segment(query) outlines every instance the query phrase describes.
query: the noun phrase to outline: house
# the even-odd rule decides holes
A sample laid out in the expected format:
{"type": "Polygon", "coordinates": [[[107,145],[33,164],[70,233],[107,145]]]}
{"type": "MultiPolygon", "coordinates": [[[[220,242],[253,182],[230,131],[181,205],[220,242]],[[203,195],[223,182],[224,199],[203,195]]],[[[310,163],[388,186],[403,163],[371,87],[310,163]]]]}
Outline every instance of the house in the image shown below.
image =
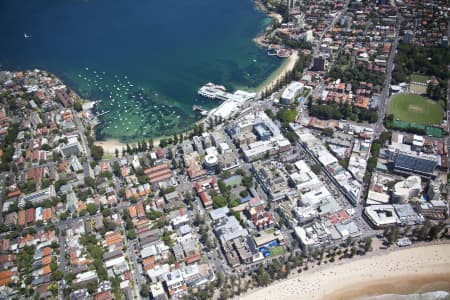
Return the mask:
{"type": "Polygon", "coordinates": [[[73,286],[83,287],[88,285],[88,284],[92,282],[96,284],[98,283],[98,278],[97,274],[95,270],[90,270],[92,271],[89,271],[77,274],[72,282],[73,286]]]}
{"type": "Polygon", "coordinates": [[[194,183],[194,187],[200,198],[205,208],[208,209],[212,208],[212,200],[210,196],[207,194],[208,190],[213,190],[217,193],[221,192],[220,191],[218,185],[217,178],[215,177],[211,177],[194,183]]]}
{"type": "Polygon", "coordinates": [[[6,270],[4,271],[0,271],[0,286],[6,286],[13,281],[14,272],[13,272],[10,270],[6,270]]]}
{"type": "Polygon", "coordinates": [[[264,229],[275,224],[274,218],[272,216],[269,211],[264,210],[264,205],[259,205],[254,207],[250,207],[246,210],[254,226],[259,230],[264,229]]]}
{"type": "Polygon", "coordinates": [[[152,297],[152,299],[157,300],[167,300],[167,296],[164,289],[162,282],[157,282],[155,283],[150,285],[150,289],[152,297]]]}
{"type": "Polygon", "coordinates": [[[187,291],[187,286],[184,280],[182,273],[180,269],[176,269],[164,275],[164,280],[166,284],[169,294],[172,297],[180,293],[187,291]]]}

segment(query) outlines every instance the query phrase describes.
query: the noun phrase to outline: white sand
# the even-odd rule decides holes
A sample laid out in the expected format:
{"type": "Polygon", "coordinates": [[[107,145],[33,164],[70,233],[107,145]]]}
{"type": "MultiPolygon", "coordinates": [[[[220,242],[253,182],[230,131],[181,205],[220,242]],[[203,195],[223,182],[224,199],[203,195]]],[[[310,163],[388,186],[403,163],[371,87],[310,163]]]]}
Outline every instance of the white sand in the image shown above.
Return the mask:
{"type": "MultiPolygon", "coordinates": [[[[110,140],[102,141],[95,141],[95,143],[93,144],[103,147],[105,153],[108,154],[115,154],[115,150],[118,149],[119,151],[119,156],[122,156],[122,149],[125,148],[126,150],[126,144],[119,141],[115,139],[108,139],[110,140]]],[[[160,140],[162,138],[157,138],[153,140],[154,146],[155,148],[159,146],[160,140]]],[[[137,140],[136,142],[131,142],[129,143],[130,147],[137,144],[137,140]]]]}
{"type": "Polygon", "coordinates": [[[283,20],[283,18],[280,14],[276,13],[272,13],[274,12],[270,13],[269,12],[268,16],[276,20],[277,22],[281,24],[283,20]]]}
{"type": "Polygon", "coordinates": [[[111,139],[112,140],[102,141],[95,141],[95,145],[100,146],[102,147],[105,153],[110,154],[115,154],[115,150],[118,149],[119,151],[119,155],[123,154],[122,153],[122,149],[125,148],[126,148],[126,144],[122,143],[117,140],[111,139]]]}
{"type": "Polygon", "coordinates": [[[331,294],[341,291],[343,289],[363,287],[369,282],[384,280],[388,281],[391,278],[434,275],[444,275],[450,273],[450,244],[442,244],[440,245],[432,245],[413,248],[402,249],[384,254],[352,260],[343,260],[334,265],[327,266],[316,270],[312,269],[301,274],[296,273],[286,280],[278,282],[266,288],[259,289],[241,298],[244,299],[253,300],[270,299],[294,299],[298,300],[305,299],[311,300],[318,299],[332,299],[331,294]]]}

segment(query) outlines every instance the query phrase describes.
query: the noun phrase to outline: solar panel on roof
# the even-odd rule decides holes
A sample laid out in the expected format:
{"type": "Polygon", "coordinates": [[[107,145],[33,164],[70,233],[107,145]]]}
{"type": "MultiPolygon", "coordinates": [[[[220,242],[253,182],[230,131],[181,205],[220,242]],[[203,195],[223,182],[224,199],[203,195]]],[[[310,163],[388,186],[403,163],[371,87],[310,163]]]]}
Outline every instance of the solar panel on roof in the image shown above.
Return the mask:
{"type": "Polygon", "coordinates": [[[437,162],[432,160],[416,157],[411,156],[400,153],[399,153],[396,158],[395,163],[395,168],[405,169],[417,172],[425,173],[429,174],[433,173],[434,170],[437,164],[437,162]]]}

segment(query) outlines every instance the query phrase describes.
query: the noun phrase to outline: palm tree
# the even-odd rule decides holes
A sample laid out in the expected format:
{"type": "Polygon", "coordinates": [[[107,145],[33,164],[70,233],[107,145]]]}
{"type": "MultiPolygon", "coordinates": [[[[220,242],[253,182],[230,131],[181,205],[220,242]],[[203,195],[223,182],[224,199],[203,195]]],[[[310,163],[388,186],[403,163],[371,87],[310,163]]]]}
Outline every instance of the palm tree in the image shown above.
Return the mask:
{"type": "Polygon", "coordinates": [[[365,240],[365,243],[364,248],[366,252],[372,251],[372,242],[373,242],[371,237],[367,237],[365,240]]]}

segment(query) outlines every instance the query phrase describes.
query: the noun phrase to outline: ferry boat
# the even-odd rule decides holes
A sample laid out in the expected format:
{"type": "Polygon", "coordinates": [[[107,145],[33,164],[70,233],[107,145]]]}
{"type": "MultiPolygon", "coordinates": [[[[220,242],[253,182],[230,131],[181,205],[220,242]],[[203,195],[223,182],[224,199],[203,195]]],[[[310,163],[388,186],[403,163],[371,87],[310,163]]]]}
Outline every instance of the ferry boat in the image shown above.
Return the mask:
{"type": "Polygon", "coordinates": [[[198,94],[201,96],[206,97],[204,98],[214,99],[216,98],[218,94],[223,93],[227,90],[226,89],[224,86],[220,85],[216,85],[210,82],[205,85],[198,90],[198,94]]]}

